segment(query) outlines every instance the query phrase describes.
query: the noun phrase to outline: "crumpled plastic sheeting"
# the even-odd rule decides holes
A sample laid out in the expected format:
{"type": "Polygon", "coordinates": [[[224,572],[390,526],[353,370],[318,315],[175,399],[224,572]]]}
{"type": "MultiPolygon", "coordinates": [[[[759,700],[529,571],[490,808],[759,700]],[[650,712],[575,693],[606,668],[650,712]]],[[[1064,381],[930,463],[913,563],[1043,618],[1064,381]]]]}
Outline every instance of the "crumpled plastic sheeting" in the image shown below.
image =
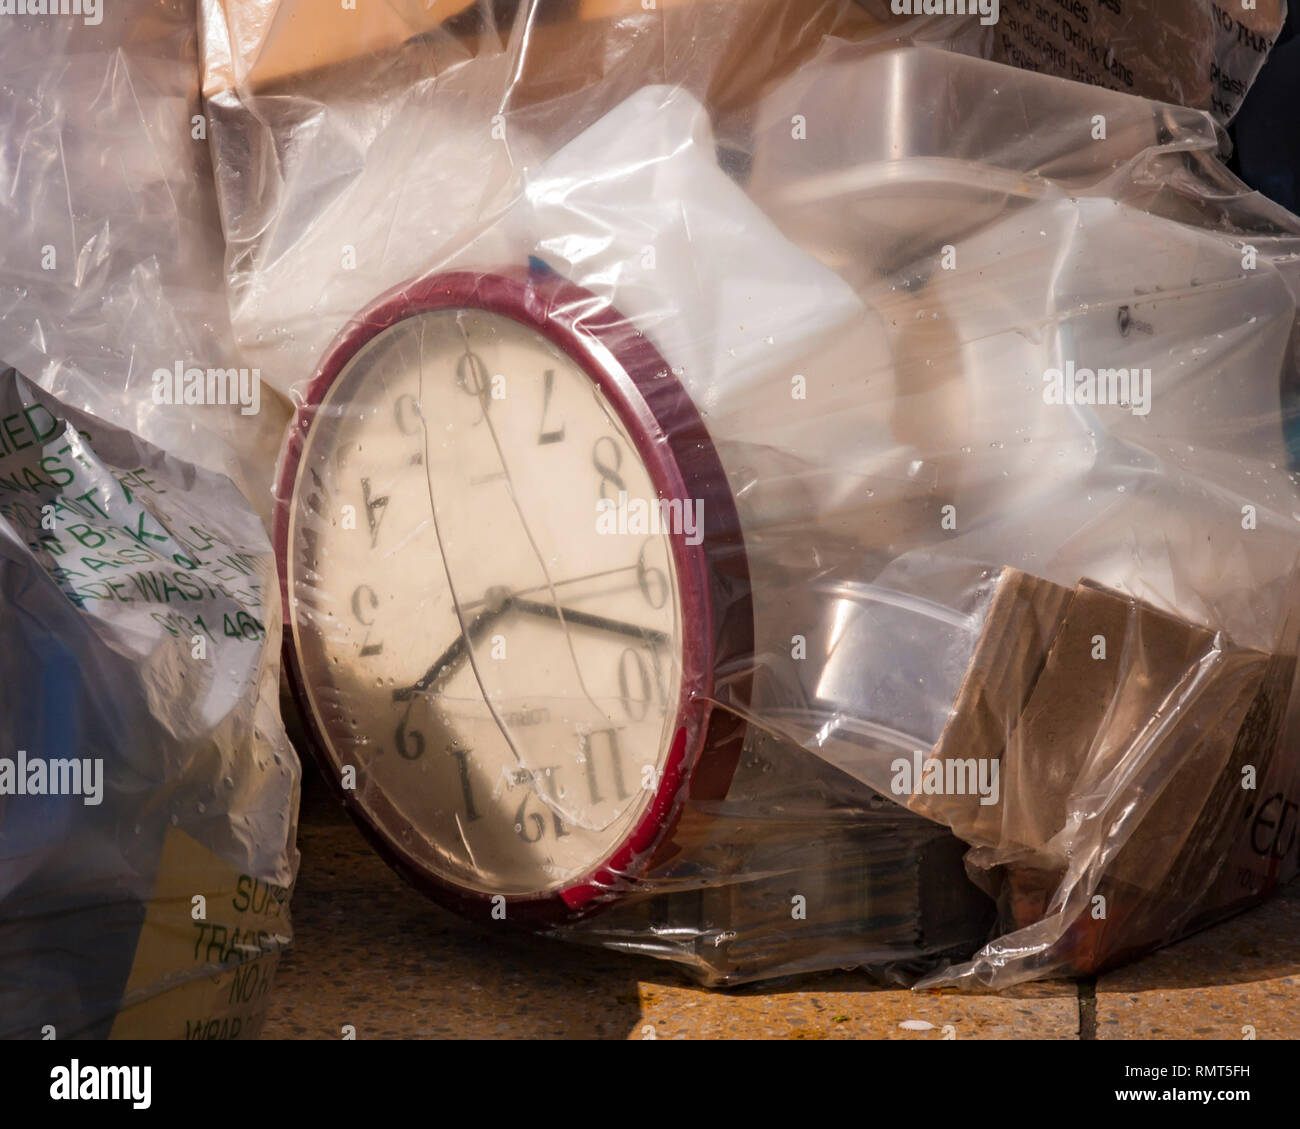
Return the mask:
{"type": "MultiPolygon", "coordinates": [[[[571,28],[564,19],[550,23],[541,5],[527,5],[498,23],[485,4],[470,10],[483,24],[470,36],[437,26],[393,52],[362,56],[341,66],[259,82],[261,60],[294,53],[296,9],[276,3],[202,5],[203,55],[217,184],[225,228],[231,316],[240,344],[276,389],[286,392],[309,376],[339,325],[380,292],[414,277],[476,230],[491,226],[520,194],[526,174],[646,81],[670,81],[736,105],[735,138],[719,137],[719,145],[744,159],[745,100],[767,72],[777,73],[814,49],[828,30],[859,36],[876,30],[870,18],[846,0],[826,4],[674,5],[652,21],[636,18],[571,28]],[[601,81],[573,80],[588,73],[602,75],[601,81]]],[[[974,42],[979,30],[942,21],[926,32],[944,43],[974,42]]]]}
{"type": "Polygon", "coordinates": [[[223,243],[198,89],[195,6],[122,0],[101,5],[102,23],[88,27],[81,18],[8,17],[0,46],[0,359],[72,403],[234,480],[265,515],[269,507],[266,486],[288,412],[269,387],[254,414],[239,404],[170,405],[155,399],[153,373],[177,365],[227,369],[244,365],[235,352],[220,267],[223,243]]]}
{"type": "MultiPolygon", "coordinates": [[[[224,971],[224,944],[204,947],[205,932],[169,939],[181,957],[164,960],[142,940],[141,925],[160,887],[165,847],[178,835],[211,853],[233,872],[285,890],[294,882],[299,765],[279,717],[279,597],[271,551],[261,522],[231,483],[56,400],[9,369],[0,374],[0,413],[7,431],[0,463],[0,620],[4,669],[0,679],[0,746],[7,761],[99,763],[81,774],[83,794],[53,794],[53,766],[48,794],[16,792],[10,779],[0,804],[0,1036],[39,1037],[48,1026],[60,1037],[107,1035],[120,1008],[224,971]]],[[[203,872],[167,874],[185,892],[180,918],[190,926],[190,894],[203,894],[214,902],[202,921],[224,920],[203,872]]],[[[277,952],[292,939],[287,914],[259,940],[260,952],[277,952]]]]}
{"type": "MultiPolygon", "coordinates": [[[[466,196],[424,240],[421,279],[398,278],[421,254],[389,250],[390,214],[374,228],[335,199],[376,200],[376,184],[402,183],[412,146],[382,135],[385,101],[337,180],[314,140],[346,129],[358,105],[319,76],[275,97],[230,94],[216,168],[237,240],[228,263],[236,309],[272,275],[280,292],[305,296],[293,317],[321,317],[311,341],[342,343],[382,328],[378,307],[345,315],[343,299],[385,293],[387,307],[428,299],[445,272],[487,293],[501,273],[556,295],[563,279],[595,298],[547,298],[540,308],[571,321],[644,336],[698,409],[724,470],[743,536],[712,549],[715,670],[687,696],[744,747],[728,794],[684,787],[656,840],[586,883],[582,897],[625,902],[561,929],[566,936],[673,959],[714,984],[862,962],[906,976],[955,946],[978,947],[986,924],[974,902],[929,925],[924,911],[963,887],[956,865],[929,867],[926,837],[949,827],[975,848],[966,865],[999,904],[998,941],[932,983],[1002,987],[1033,977],[1093,971],[1258,899],[1296,867],[1281,841],[1275,859],[1238,860],[1247,827],[1294,797],[1295,562],[1300,543],[1293,476],[1298,222],[1223,172],[1208,116],[883,38],[863,45],[828,39],[745,100],[717,98],[704,50],[666,84],[661,64],[518,100],[494,50],[461,57],[446,84],[389,70],[382,81],[451,129],[442,167],[470,168],[500,106],[508,136],[542,155],[536,166],[493,157],[486,207],[466,196]],[[972,759],[998,794],[925,790],[922,769],[972,759]],[[338,224],[356,233],[356,277],[330,276],[330,302],[314,305],[322,265],[338,224]],[[1097,402],[1061,391],[1078,370],[1135,370],[1138,382],[1097,402]],[[826,914],[803,932],[789,905],[815,887],[826,914]],[[297,170],[266,197],[243,189],[250,161],[259,174],[297,170]],[[752,616],[753,641],[729,651],[726,629],[752,616]],[[901,901],[882,879],[901,867],[912,877],[901,901]],[[866,891],[864,909],[835,918],[849,890],[866,891]]],[[[325,759],[367,765],[372,751],[355,718],[386,715],[365,667],[341,676],[309,668],[299,687],[338,746],[325,759]]],[[[355,644],[328,576],[312,555],[289,567],[299,637],[325,648],[355,644]]],[[[439,601],[442,567],[457,606],[491,584],[464,525],[428,555],[428,586],[403,597],[439,601]]],[[[278,374],[308,404],[289,450],[298,454],[308,425],[344,426],[350,412],[315,403],[338,371],[301,348],[284,353],[278,374]]],[[[572,828],[597,830],[580,797],[555,798],[539,782],[551,748],[513,741],[539,803],[572,828]]],[[[410,794],[419,782],[390,757],[354,797],[362,809],[410,794]]],[[[327,534],[329,521],[305,499],[281,495],[280,519],[327,534]]],[[[429,656],[412,654],[387,672],[390,685],[418,680],[429,656]]],[[[431,859],[443,845],[402,843],[389,853],[431,859]]],[[[474,676],[513,705],[483,656],[474,676]]],[[[516,24],[510,77],[530,58],[516,24]]],[[[453,485],[425,469],[430,498],[453,485]]],[[[424,360],[423,337],[401,346],[424,360]]]]}

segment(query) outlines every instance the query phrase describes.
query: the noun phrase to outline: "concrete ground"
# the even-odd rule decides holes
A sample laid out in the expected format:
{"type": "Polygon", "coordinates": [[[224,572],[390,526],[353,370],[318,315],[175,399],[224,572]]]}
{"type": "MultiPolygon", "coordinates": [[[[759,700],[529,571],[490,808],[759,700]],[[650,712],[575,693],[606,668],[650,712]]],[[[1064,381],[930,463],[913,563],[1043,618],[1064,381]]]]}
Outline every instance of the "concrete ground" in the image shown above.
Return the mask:
{"type": "Polygon", "coordinates": [[[292,905],[296,944],[282,959],[263,1037],[340,1039],[343,1025],[355,1026],[357,1038],[713,1038],[1232,1039],[1300,1039],[1300,881],[1268,904],[1093,982],[1052,982],[987,996],[913,992],[880,986],[859,973],[833,973],[722,992],[696,988],[660,962],[518,935],[490,936],[434,905],[402,883],[371,849],[308,769],[300,826],[301,872],[292,905]]]}

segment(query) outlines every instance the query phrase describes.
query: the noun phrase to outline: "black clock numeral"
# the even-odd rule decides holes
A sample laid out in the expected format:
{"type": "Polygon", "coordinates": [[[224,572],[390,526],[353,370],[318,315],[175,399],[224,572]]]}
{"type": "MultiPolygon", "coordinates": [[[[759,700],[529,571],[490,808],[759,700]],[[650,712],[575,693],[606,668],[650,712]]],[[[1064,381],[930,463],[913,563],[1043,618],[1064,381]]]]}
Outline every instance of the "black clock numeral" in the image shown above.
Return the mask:
{"type": "Polygon", "coordinates": [[[634,721],[644,720],[648,712],[652,689],[650,672],[644,657],[638,649],[629,647],[621,653],[618,663],[618,679],[620,695],[627,715],[634,721]],[[640,691],[640,697],[633,695],[636,690],[640,691]]]}
{"type": "Polygon", "coordinates": [[[378,608],[378,597],[369,585],[363,584],[355,588],[351,601],[353,614],[357,621],[364,626],[373,626],[374,619],[366,619],[363,613],[363,607],[368,606],[372,611],[378,608]]]}
{"type": "Polygon", "coordinates": [[[604,797],[600,789],[597,768],[595,738],[604,738],[604,743],[609,755],[615,789],[619,800],[627,799],[629,795],[624,782],[621,751],[618,744],[617,729],[609,728],[593,731],[580,739],[584,756],[586,776],[592,805],[604,802],[604,797]]]}
{"type": "Polygon", "coordinates": [[[547,369],[544,374],[544,400],[541,421],[539,429],[538,445],[546,445],[561,442],[565,439],[565,425],[561,424],[558,430],[546,431],[546,419],[553,392],[555,375],[553,370],[547,369]]]}
{"type": "Polygon", "coordinates": [[[473,822],[481,817],[475,805],[470,776],[468,760],[469,750],[452,747],[447,752],[458,761],[458,774],[468,821],[473,822]]]}
{"type": "Polygon", "coordinates": [[[362,478],[361,484],[372,548],[376,545],[379,528],[388,506],[389,496],[385,495],[372,498],[369,478],[362,478]]]}
{"type": "MultiPolygon", "coordinates": [[[[538,770],[541,775],[548,793],[553,801],[559,803],[559,797],[557,791],[558,766],[549,766],[538,770]]],[[[553,821],[555,836],[558,838],[567,836],[568,832],[559,814],[552,809],[550,813],[553,821]]]]}
{"type": "Polygon", "coordinates": [[[545,833],[545,819],[540,813],[525,813],[528,801],[532,794],[530,790],[524,797],[515,814],[515,825],[516,833],[527,843],[537,843],[545,833]],[[529,831],[530,827],[534,829],[535,833],[530,835],[529,831]]]}
{"type": "Polygon", "coordinates": [[[426,742],[424,736],[420,731],[408,728],[410,717],[410,706],[402,719],[398,724],[395,733],[396,749],[399,755],[408,760],[417,760],[424,754],[426,742]]]}
{"type": "Polygon", "coordinates": [[[417,434],[421,429],[421,423],[422,415],[419,403],[415,396],[408,393],[403,393],[396,398],[394,406],[394,413],[396,425],[403,434],[410,435],[417,434]]]}
{"type": "Polygon", "coordinates": [[[618,491],[625,491],[626,485],[618,472],[623,459],[623,450],[616,440],[609,436],[601,436],[594,444],[592,458],[593,464],[601,478],[599,490],[601,499],[608,499],[605,486],[612,485],[618,491]],[[602,444],[607,444],[613,452],[614,458],[612,465],[602,460],[602,444]]]}
{"type": "Polygon", "coordinates": [[[652,647],[627,647],[620,656],[617,669],[620,696],[627,716],[634,721],[641,721],[646,718],[651,704],[657,702],[661,706],[666,705],[666,695],[663,686],[657,651],[652,647]]]}
{"type": "Polygon", "coordinates": [[[479,422],[486,419],[491,402],[490,384],[487,366],[477,354],[467,350],[457,361],[456,378],[458,386],[464,391],[478,400],[481,413],[479,422]]]}
{"type": "Polygon", "coordinates": [[[639,590],[652,608],[659,609],[666,604],[670,591],[667,577],[663,570],[646,565],[646,551],[655,542],[652,537],[643,544],[639,553],[636,568],[636,577],[639,590]]]}
{"type": "MultiPolygon", "coordinates": [[[[373,617],[368,619],[365,616],[366,608],[373,612],[379,607],[379,598],[369,585],[362,584],[354,590],[351,600],[351,610],[356,621],[364,627],[372,628],[375,622],[373,617]]],[[[360,653],[361,657],[369,657],[383,653],[383,643],[369,643],[372,632],[368,630],[362,641],[360,653]]]]}
{"type": "MultiPolygon", "coordinates": [[[[515,832],[527,843],[535,843],[541,840],[546,830],[546,816],[541,813],[527,811],[529,801],[535,797],[540,797],[536,787],[540,780],[553,801],[558,802],[557,786],[558,766],[550,766],[531,771],[523,768],[511,772],[503,770],[508,787],[512,790],[521,785],[525,785],[527,790],[515,813],[515,832]]],[[[556,838],[566,837],[569,832],[559,814],[548,808],[556,838]]]]}

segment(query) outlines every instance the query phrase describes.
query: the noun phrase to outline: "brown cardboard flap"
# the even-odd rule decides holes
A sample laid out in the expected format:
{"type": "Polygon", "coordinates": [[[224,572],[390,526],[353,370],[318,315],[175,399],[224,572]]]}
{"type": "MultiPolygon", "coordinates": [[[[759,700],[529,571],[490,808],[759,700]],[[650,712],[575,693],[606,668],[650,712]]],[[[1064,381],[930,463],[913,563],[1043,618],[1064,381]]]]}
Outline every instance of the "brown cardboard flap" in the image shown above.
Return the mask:
{"type": "MultiPolygon", "coordinates": [[[[990,760],[1000,762],[1008,741],[1044,667],[1050,647],[1072,595],[1071,589],[1008,567],[1001,574],[972,660],[954,703],[952,715],[926,761],[943,763],[946,775],[948,761],[990,760]]],[[[956,834],[971,843],[997,844],[1001,840],[1002,793],[1000,788],[997,804],[982,804],[980,795],[914,795],[908,803],[915,810],[952,827],[956,834]]]]}
{"type": "Polygon", "coordinates": [[[1120,5],[1110,0],[1072,0],[1068,3],[1026,5],[1009,21],[1005,12],[993,38],[992,60],[1157,100],[1210,110],[1222,121],[1235,112],[1262,61],[1262,55],[1282,28],[1284,17],[1280,0],[1255,0],[1251,5],[1200,0],[1141,0],[1120,5]]]}
{"type": "MultiPolygon", "coordinates": [[[[712,52],[716,63],[709,68],[711,105],[718,113],[749,106],[763,89],[812,55],[827,36],[862,40],[880,29],[879,21],[854,4],[808,4],[801,0],[657,0],[648,8],[639,0],[549,0],[530,13],[528,45],[513,70],[510,105],[517,108],[560,96],[589,84],[593,76],[614,65],[627,74],[626,94],[649,81],[677,82],[676,69],[712,52]],[[708,42],[696,33],[705,28],[716,38],[708,42]]],[[[203,94],[210,98],[232,88],[264,93],[368,58],[375,73],[421,37],[459,44],[457,55],[503,52],[522,12],[519,0],[500,0],[489,6],[473,0],[387,0],[379,6],[358,1],[354,8],[343,8],[338,0],[212,0],[202,36],[203,94]]]]}
{"type": "MultiPolygon", "coordinates": [[[[1181,850],[1166,873],[1159,899],[1146,899],[1146,909],[1140,919],[1152,930],[1167,928],[1175,915],[1185,920],[1215,910],[1208,902],[1222,870],[1230,865],[1236,844],[1250,838],[1250,818],[1262,799],[1262,783],[1270,778],[1273,765],[1282,747],[1282,727],[1296,673],[1296,656],[1269,656],[1225,761],[1212,782],[1207,796],[1181,850]]],[[[1131,877],[1133,867],[1115,869],[1117,878],[1131,877]]],[[[1163,794],[1157,807],[1164,807],[1165,798],[1163,794]]]]}
{"type": "Polygon", "coordinates": [[[1031,849],[1045,865],[1105,847],[1110,877],[1148,890],[1160,884],[1174,863],[1231,754],[1236,736],[1264,677],[1267,655],[1233,647],[1225,638],[1130,597],[1086,581],[1077,588],[1040,679],[1008,746],[1004,775],[1005,803],[1002,845],[1031,849]],[[1137,823],[1126,828],[1115,821],[1122,817],[1137,823]],[[1074,820],[1064,841],[1053,841],[1074,820]]]}
{"type": "MultiPolygon", "coordinates": [[[[1215,922],[1259,900],[1267,888],[1243,885],[1234,863],[1243,846],[1250,848],[1254,818],[1261,805],[1277,798],[1243,784],[1273,780],[1283,746],[1283,727],[1296,677],[1297,661],[1295,655],[1270,655],[1225,762],[1218,771],[1188,833],[1181,837],[1168,867],[1161,862],[1160,849],[1171,827],[1184,821],[1187,813],[1178,806],[1202,791],[1203,779],[1189,778],[1195,758],[1180,767],[1148,815],[1099,880],[1095,891],[1103,900],[1090,896],[1086,908],[1065,930],[1059,950],[1066,965],[1077,973],[1097,973],[1215,922]],[[1243,774],[1247,767],[1256,770],[1250,781],[1243,774]]],[[[1045,917],[1065,875],[1064,869],[1043,870],[1017,865],[1009,867],[1003,900],[1013,928],[1026,928],[1045,917]]],[[[1278,879],[1286,880],[1289,869],[1271,868],[1278,879]]]]}
{"type": "Polygon", "coordinates": [[[1071,817],[1071,800],[1085,771],[1090,782],[1100,782],[1124,755],[1135,735],[1146,731],[1155,714],[1199,662],[1208,660],[1214,648],[1214,635],[1121,595],[1084,582],[1075,591],[1042,673],[1007,746],[1003,782],[1005,801],[1001,843],[1041,853],[1041,862],[1065,861],[1059,847],[1050,845],[1071,817]]]}

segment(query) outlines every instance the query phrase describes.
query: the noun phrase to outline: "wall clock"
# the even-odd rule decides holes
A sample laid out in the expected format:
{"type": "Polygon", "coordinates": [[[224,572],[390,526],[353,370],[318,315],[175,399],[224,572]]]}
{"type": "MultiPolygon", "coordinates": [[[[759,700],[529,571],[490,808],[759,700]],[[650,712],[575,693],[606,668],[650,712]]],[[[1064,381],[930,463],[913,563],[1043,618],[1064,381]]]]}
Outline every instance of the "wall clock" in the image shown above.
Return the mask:
{"type": "Polygon", "coordinates": [[[425,892],[465,913],[535,922],[564,920],[618,897],[664,851],[686,799],[724,796],[744,737],[735,713],[712,708],[718,685],[727,680],[732,701],[753,649],[748,568],[735,505],[721,464],[696,407],[653,344],[605,302],[536,262],[489,273],[453,271],[397,288],[354,319],[327,350],[296,417],[278,486],[276,543],[286,612],[286,666],[314,751],[355,818],[391,863],[425,892]]]}

